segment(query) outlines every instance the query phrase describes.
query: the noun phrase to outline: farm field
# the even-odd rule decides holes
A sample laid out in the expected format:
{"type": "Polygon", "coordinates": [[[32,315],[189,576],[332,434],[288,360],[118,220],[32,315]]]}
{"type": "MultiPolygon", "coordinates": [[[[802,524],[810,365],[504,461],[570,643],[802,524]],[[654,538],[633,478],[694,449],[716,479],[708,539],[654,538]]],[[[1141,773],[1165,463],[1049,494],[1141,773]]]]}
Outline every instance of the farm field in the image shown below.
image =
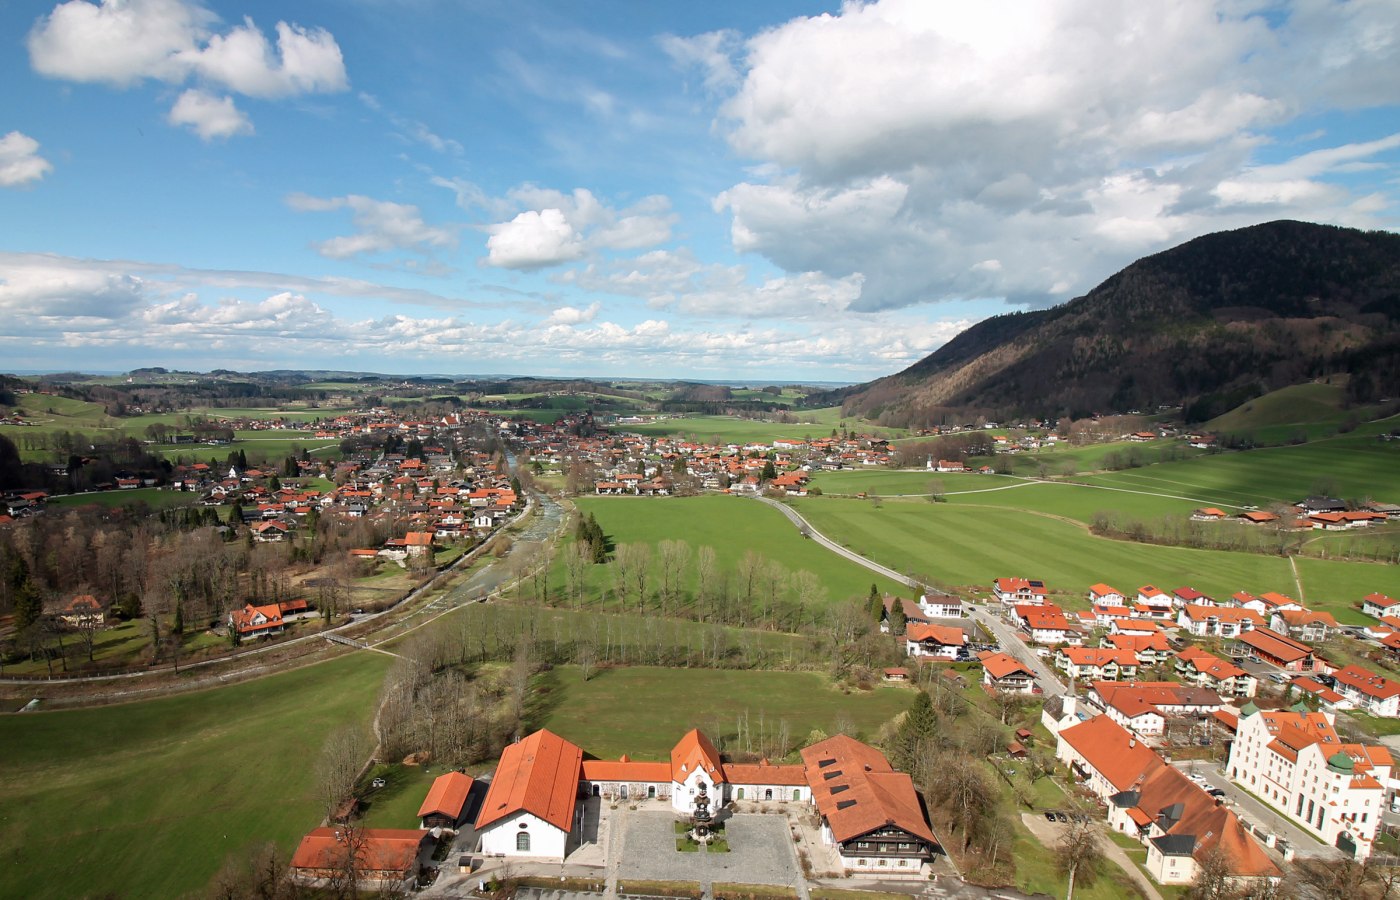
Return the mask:
{"type": "Polygon", "coordinates": [[[92,504],[108,507],[115,507],[144,503],[153,508],[159,509],[190,506],[198,502],[200,498],[199,493],[167,490],[155,488],[138,488],[126,490],[117,490],[54,496],[47,501],[47,505],[54,508],[69,507],[76,507],[92,504]]]}
{"type": "Polygon", "coordinates": [[[1144,519],[1154,519],[1169,515],[1188,515],[1204,503],[1185,497],[1162,497],[1147,493],[1057,481],[1018,481],[1006,479],[1001,482],[1006,489],[961,493],[950,485],[946,498],[949,505],[1018,509],[1071,518],[1087,524],[1101,511],[1125,514],[1144,519]]]}
{"type": "Polygon", "coordinates": [[[950,584],[988,586],[996,576],[1044,577],[1052,591],[1067,591],[1071,608],[1087,608],[1085,594],[1089,585],[1103,580],[1126,590],[1149,582],[1170,588],[1188,584],[1210,594],[1230,594],[1242,589],[1254,592],[1277,590],[1286,593],[1297,590],[1288,561],[1280,557],[1147,545],[1095,537],[1079,524],[1011,509],[996,509],[912,501],[890,501],[877,508],[867,501],[818,498],[792,500],[792,505],[822,533],[857,552],[898,571],[922,574],[950,584]]]}
{"type": "Polygon", "coordinates": [[[1326,486],[1344,499],[1366,497],[1400,503],[1400,493],[1400,443],[1380,441],[1371,436],[1352,434],[1306,444],[1219,454],[1143,468],[1086,476],[1077,480],[1089,483],[1157,491],[1181,491],[1222,503],[1255,505],[1264,508],[1271,504],[1290,504],[1326,486]]]}
{"type": "Polygon", "coordinates": [[[1316,440],[1336,433],[1345,421],[1368,421],[1383,412],[1380,404],[1358,406],[1348,409],[1345,405],[1345,376],[1339,376],[1335,383],[1313,383],[1289,386],[1254,399],[1206,423],[1201,429],[1216,434],[1249,435],[1262,444],[1281,444],[1303,436],[1310,440],[1316,440]]]}
{"type": "Polygon", "coordinates": [[[0,820],[0,858],[7,896],[68,897],[87,892],[130,897],[174,897],[201,889],[230,855],[273,840],[286,852],[324,815],[314,795],[314,765],[327,734],[342,723],[368,723],[381,680],[391,660],[380,654],[359,654],[234,686],[103,708],[33,713],[0,717],[0,744],[6,748],[7,764],[0,773],[0,794],[6,798],[6,816],[0,820]]]}
{"type": "Polygon", "coordinates": [[[1062,476],[1082,472],[1091,472],[1103,469],[1109,456],[1114,453],[1122,457],[1132,454],[1140,457],[1144,465],[1155,464],[1167,458],[1191,458],[1204,455],[1206,451],[1193,449],[1177,438],[1142,442],[1118,441],[1077,446],[1059,445],[1043,449],[1002,456],[969,458],[969,464],[987,464],[997,468],[1009,465],[1011,474],[1026,476],[1062,476]]]}
{"type": "Polygon", "coordinates": [[[877,468],[820,472],[813,476],[811,484],[820,487],[825,495],[871,493],[886,497],[900,495],[928,495],[931,482],[940,482],[945,492],[974,491],[1020,483],[1019,480],[1003,476],[954,473],[939,473],[922,469],[912,470],[896,470],[877,468]]]}
{"type": "Polygon", "coordinates": [[[883,724],[909,707],[915,692],[904,687],[879,687],[867,692],[842,693],[823,675],[809,673],[634,667],[601,670],[585,683],[577,667],[565,666],[554,669],[552,683],[542,682],[536,688],[548,688],[550,711],[543,725],[601,758],[616,758],[625,753],[639,759],[665,759],[676,742],[690,728],[701,727],[721,751],[743,751],[736,743],[738,720],[747,715],[747,726],[757,736],[761,718],[770,735],[786,720],[795,750],[806,743],[812,729],[831,734],[842,720],[848,722],[857,737],[872,741],[883,724]]]}
{"type": "MultiPolygon", "coordinates": [[[[833,604],[853,596],[867,597],[872,581],[883,591],[908,592],[905,588],[841,558],[806,539],[776,510],[752,500],[720,495],[705,495],[696,497],[655,499],[618,497],[583,497],[576,501],[581,514],[593,514],[613,544],[644,542],[653,545],[652,561],[657,559],[656,545],[665,540],[682,540],[689,543],[693,552],[706,545],[715,549],[719,570],[731,573],[749,550],[781,563],[790,571],[808,570],[821,579],[833,604]]],[[[592,566],[589,577],[595,597],[605,581],[604,566],[592,566]]],[[[563,591],[564,579],[562,552],[555,563],[552,590],[563,591]]],[[[693,576],[686,577],[687,588],[693,588],[693,576]]]]}

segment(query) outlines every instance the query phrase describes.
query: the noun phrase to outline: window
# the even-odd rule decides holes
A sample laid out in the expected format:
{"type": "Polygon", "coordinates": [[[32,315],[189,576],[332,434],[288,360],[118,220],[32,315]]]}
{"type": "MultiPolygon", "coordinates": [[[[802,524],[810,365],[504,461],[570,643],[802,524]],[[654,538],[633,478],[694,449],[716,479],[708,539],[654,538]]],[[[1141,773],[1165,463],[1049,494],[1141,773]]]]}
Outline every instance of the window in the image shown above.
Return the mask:
{"type": "Polygon", "coordinates": [[[516,839],[516,848],[517,852],[529,852],[531,848],[530,834],[526,831],[517,832],[516,839]]]}
{"type": "Polygon", "coordinates": [[[743,787],[738,787],[736,793],[736,800],[743,800],[745,795],[745,791],[743,787]]]}

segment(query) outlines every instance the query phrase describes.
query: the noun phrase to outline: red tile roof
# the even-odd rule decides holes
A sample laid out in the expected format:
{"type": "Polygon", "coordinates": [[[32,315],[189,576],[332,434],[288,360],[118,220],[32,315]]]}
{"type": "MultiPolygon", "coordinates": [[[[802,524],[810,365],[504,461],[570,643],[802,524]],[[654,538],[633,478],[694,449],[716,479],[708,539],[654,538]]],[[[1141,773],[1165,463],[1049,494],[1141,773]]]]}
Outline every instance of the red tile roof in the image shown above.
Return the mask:
{"type": "Polygon", "coordinates": [[[583,780],[594,781],[656,783],[665,783],[671,781],[671,768],[668,762],[651,762],[633,761],[625,757],[619,760],[584,760],[582,764],[583,780]]]}
{"type": "Polygon", "coordinates": [[[801,753],[808,783],[812,786],[813,799],[837,842],[845,842],[880,828],[891,825],[931,843],[936,841],[925,819],[911,778],[907,774],[894,772],[884,755],[874,748],[845,735],[838,735],[803,749],[801,753]]]}
{"type": "Polygon", "coordinates": [[[458,772],[449,772],[435,779],[417,813],[420,818],[433,814],[442,814],[456,819],[460,817],[473,782],[472,777],[458,772]]]}
{"type": "Polygon", "coordinates": [[[690,729],[672,749],[671,756],[671,781],[681,783],[698,768],[702,768],[715,782],[724,782],[725,778],[720,754],[707,737],[697,729],[690,729]]]}
{"type": "Polygon", "coordinates": [[[582,749],[548,730],[539,730],[504,750],[477,821],[478,830],[517,812],[526,811],[566,832],[571,831],[574,807],[582,768],[582,749]]]}
{"type": "MultiPolygon", "coordinates": [[[[416,869],[416,861],[423,841],[430,836],[430,832],[413,829],[360,829],[358,833],[357,867],[362,875],[374,873],[413,874],[416,869]]],[[[326,870],[343,868],[349,849],[342,836],[346,830],[341,827],[321,827],[313,830],[302,839],[290,862],[291,869],[326,870]]]]}
{"type": "Polygon", "coordinates": [[[1085,761],[1119,791],[1128,790],[1158,767],[1165,765],[1153,751],[1106,715],[1099,715],[1085,722],[1063,729],[1059,737],[1070,745],[1085,761]]]}
{"type": "Polygon", "coordinates": [[[725,764],[724,768],[729,784],[742,784],[761,785],[766,784],[798,786],[808,784],[805,767],[795,765],[775,765],[765,759],[756,764],[725,764]]]}
{"type": "Polygon", "coordinates": [[[906,625],[905,637],[909,640],[919,642],[930,640],[945,646],[963,646],[966,641],[966,636],[962,629],[952,626],[944,626],[917,622],[906,625]]]}

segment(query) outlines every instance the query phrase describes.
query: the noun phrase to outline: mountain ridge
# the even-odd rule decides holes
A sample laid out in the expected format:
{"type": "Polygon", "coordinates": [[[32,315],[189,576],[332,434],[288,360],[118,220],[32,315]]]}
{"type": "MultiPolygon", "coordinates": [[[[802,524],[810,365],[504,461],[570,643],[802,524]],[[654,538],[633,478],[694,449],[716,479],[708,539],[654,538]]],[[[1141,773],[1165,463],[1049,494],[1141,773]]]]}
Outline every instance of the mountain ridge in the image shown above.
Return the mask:
{"type": "Polygon", "coordinates": [[[894,375],[811,399],[815,402],[841,402],[845,414],[872,418],[885,425],[935,425],[979,415],[989,418],[1082,416],[1179,405],[1196,406],[1203,419],[1219,405],[1308,379],[1345,371],[1354,375],[1347,388],[1356,402],[1400,393],[1400,234],[1282,220],[1203,236],[1129,264],[1084,295],[1053,308],[995,316],[969,328],[929,356],[894,375]]]}

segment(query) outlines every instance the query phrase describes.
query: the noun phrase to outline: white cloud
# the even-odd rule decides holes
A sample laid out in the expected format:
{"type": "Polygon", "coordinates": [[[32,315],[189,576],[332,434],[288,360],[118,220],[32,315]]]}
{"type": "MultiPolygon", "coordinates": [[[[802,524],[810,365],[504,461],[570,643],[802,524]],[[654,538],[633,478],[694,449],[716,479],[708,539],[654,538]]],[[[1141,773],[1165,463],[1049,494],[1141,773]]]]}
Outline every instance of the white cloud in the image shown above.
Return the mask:
{"type": "Polygon", "coordinates": [[[558,208],[549,208],[538,211],[521,212],[509,222],[492,225],[490,229],[491,235],[487,242],[488,253],[487,264],[508,269],[537,269],[579,259],[587,252],[582,238],[558,208]]]}
{"type": "Polygon", "coordinates": [[[325,212],[348,209],[352,212],[352,221],[358,230],[353,235],[339,236],[315,244],[319,253],[330,258],[343,259],[358,255],[400,250],[427,253],[435,248],[456,246],[456,237],[451,229],[427,225],[416,206],[378,200],[360,195],[326,198],[319,198],[297,193],[285,198],[289,207],[298,212],[325,212]]]}
{"type": "Polygon", "coordinates": [[[0,138],[0,187],[19,187],[39,180],[52,170],[51,162],[38,154],[40,144],[32,138],[18,131],[12,131],[0,138]]]}
{"type": "MultiPolygon", "coordinates": [[[[216,30],[217,17],[197,3],[184,0],[67,0],[33,25],[26,42],[34,70],[46,76],[76,82],[98,82],[125,88],[148,79],[176,85],[192,80],[251,97],[274,98],[347,89],[348,81],[340,48],[329,31],[277,21],[275,48],[250,18],[224,31],[216,30]]],[[[205,140],[252,130],[245,116],[225,97],[226,109],[214,110],[210,93],[186,91],[169,114],[172,124],[189,125],[205,140]]]]}
{"type": "Polygon", "coordinates": [[[38,257],[0,265],[0,309],[13,324],[27,318],[74,318],[100,320],[120,319],[143,303],[145,289],[141,279],[133,275],[69,265],[63,260],[38,257]]]}
{"type": "Polygon", "coordinates": [[[212,34],[203,48],[182,51],[177,57],[200,76],[244,95],[268,98],[310,93],[342,91],[349,86],[340,49],[334,38],[324,29],[309,29],[279,21],[276,26],[277,44],[275,53],[266,37],[249,17],[225,34],[212,34]]]}
{"type": "Polygon", "coordinates": [[[436,179],[434,183],[454,189],[463,208],[481,207],[501,219],[523,208],[509,220],[490,225],[486,264],[503,268],[536,269],[573,261],[603,250],[631,250],[653,247],[670,239],[675,218],[667,198],[654,194],[620,210],[606,204],[588,190],[580,187],[569,193],[525,183],[509,191],[504,198],[489,198],[473,184],[436,179]]]}
{"type": "Polygon", "coordinates": [[[1271,129],[1330,106],[1397,105],[1393,85],[1400,72],[1400,18],[1385,0],[1297,0],[1278,8],[1264,0],[1188,0],[1164,5],[1086,2],[881,0],[843,5],[839,14],[798,18],[749,38],[738,53],[713,34],[663,43],[678,63],[701,65],[716,75],[710,86],[734,85],[718,120],[733,149],[757,162],[750,179],[718,194],[715,207],[730,214],[734,249],[762,254],[789,273],[820,272],[831,278],[865,277],[853,309],[872,310],[957,298],[998,297],[1038,305],[1065,291],[1083,291],[1132,259],[1204,233],[1283,216],[1381,228],[1385,198],[1355,195],[1336,175],[1393,149],[1389,138],[1302,154],[1276,167],[1253,164],[1271,129]],[[736,81],[724,75],[733,60],[743,61],[736,81]],[[1000,269],[970,264],[997,259],[1000,269]]]}
{"type": "Polygon", "coordinates": [[[592,322],[601,310],[601,303],[595,301],[585,308],[566,306],[556,308],[544,322],[544,326],[561,325],[573,325],[592,322]]]}
{"type": "Polygon", "coordinates": [[[60,4],[36,23],[26,40],[34,70],[45,76],[80,82],[101,82],[124,87],[148,78],[176,82],[186,77],[188,69],[180,54],[193,50],[215,17],[195,4],[174,0],[103,0],[98,6],[84,0],[72,0],[60,4]]]}
{"type": "Polygon", "coordinates": [[[205,141],[253,133],[252,123],[244,113],[238,109],[230,96],[216,97],[197,89],[189,89],[182,93],[168,114],[168,120],[172,125],[187,126],[205,141]]]}

